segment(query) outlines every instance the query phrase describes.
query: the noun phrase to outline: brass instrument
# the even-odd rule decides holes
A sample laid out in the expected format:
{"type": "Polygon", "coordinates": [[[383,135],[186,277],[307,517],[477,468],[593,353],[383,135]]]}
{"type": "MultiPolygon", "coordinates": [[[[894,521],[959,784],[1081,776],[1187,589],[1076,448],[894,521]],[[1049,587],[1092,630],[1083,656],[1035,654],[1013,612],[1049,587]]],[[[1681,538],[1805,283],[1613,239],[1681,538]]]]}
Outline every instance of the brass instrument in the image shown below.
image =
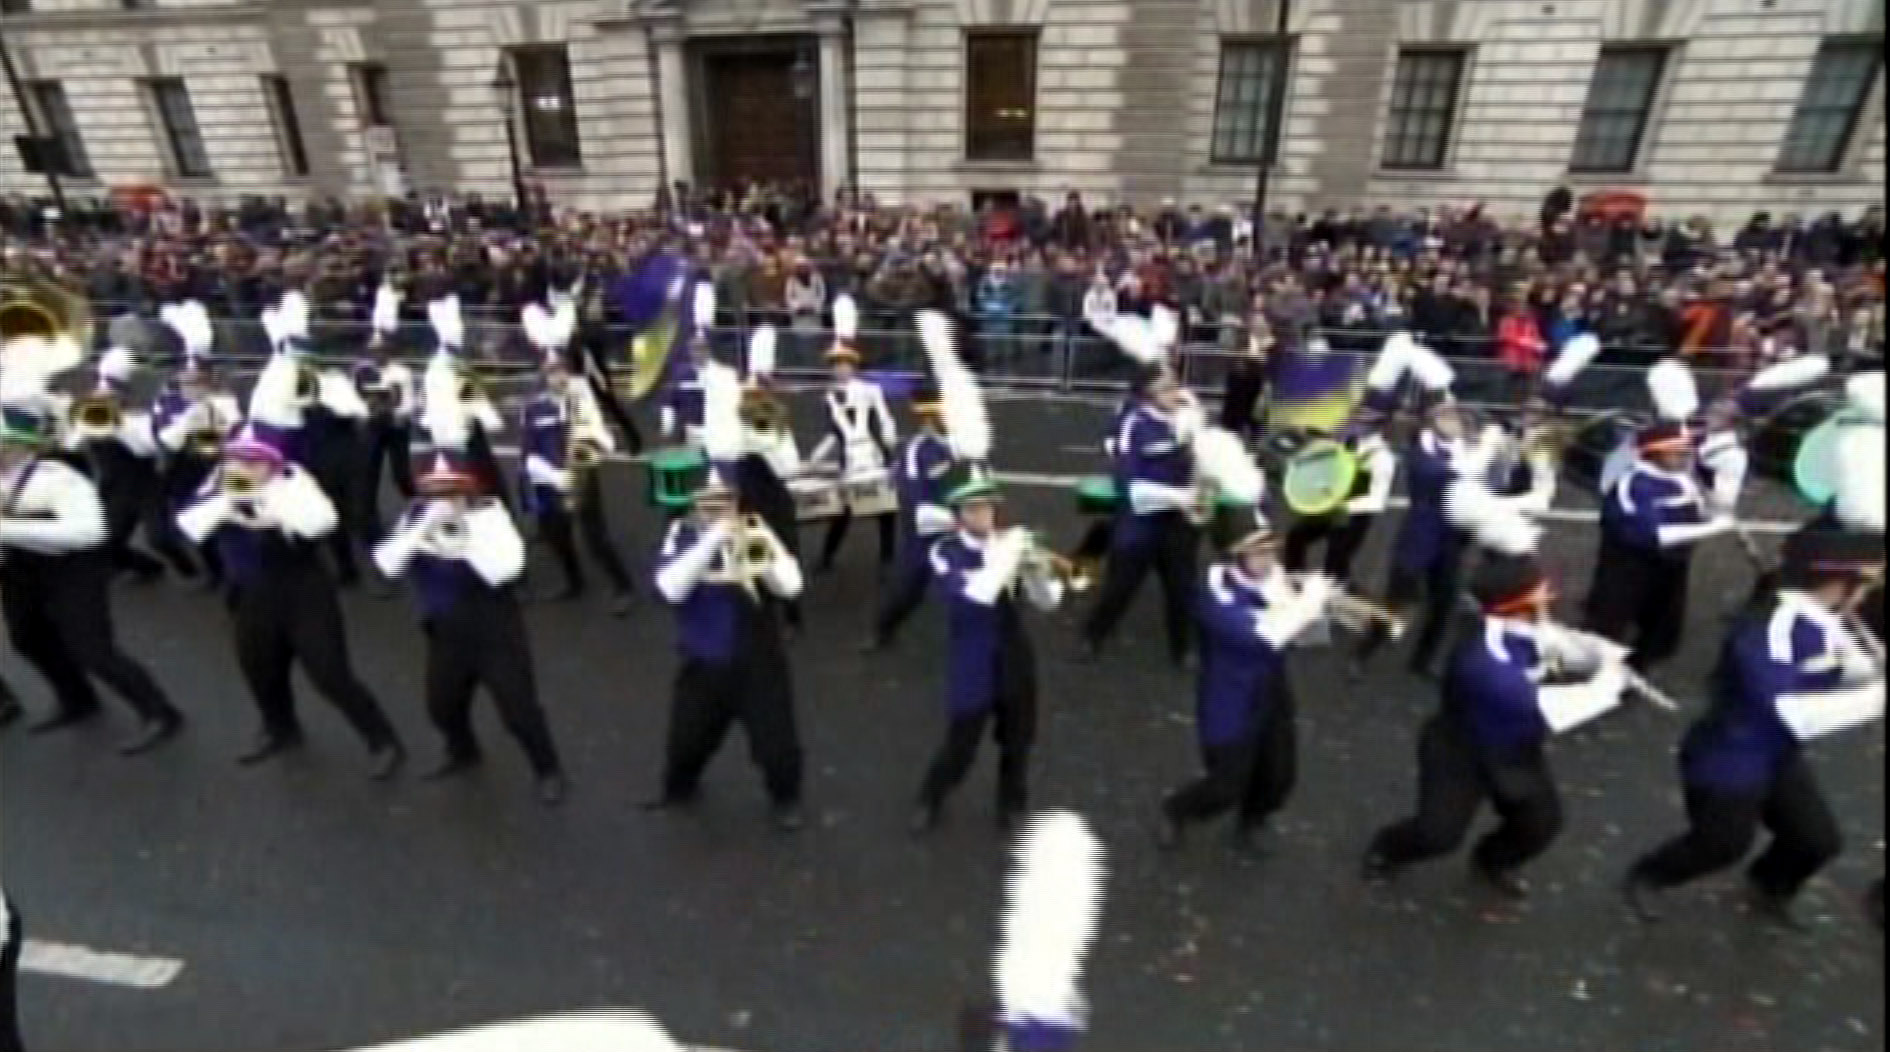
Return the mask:
{"type": "MultiPolygon", "coordinates": [[[[1375,624],[1383,626],[1393,640],[1402,636],[1407,627],[1404,617],[1389,608],[1335,586],[1326,601],[1325,616],[1335,623],[1353,631],[1362,631],[1375,624]]],[[[1297,586],[1302,584],[1309,574],[1289,574],[1288,578],[1297,586]]]]}
{"type": "Polygon", "coordinates": [[[224,440],[224,428],[221,423],[213,396],[207,395],[196,404],[203,414],[203,422],[186,434],[184,442],[184,452],[190,456],[205,459],[218,459],[222,455],[224,440]]]}
{"type": "Polygon", "coordinates": [[[441,554],[450,557],[456,556],[463,552],[469,536],[469,529],[464,514],[457,511],[433,527],[428,538],[432,547],[441,554]]]}
{"type": "Polygon", "coordinates": [[[1080,593],[1088,590],[1094,582],[1094,569],[1083,560],[1067,556],[1038,544],[1034,544],[1027,552],[1021,564],[1021,572],[1044,578],[1054,579],[1064,584],[1072,593],[1080,593]]]}
{"type": "Polygon", "coordinates": [[[741,516],[735,529],[727,542],[723,567],[709,578],[720,583],[738,584],[753,597],[759,597],[759,581],[770,572],[781,543],[759,515],[750,513],[741,516]]]}
{"type": "Polygon", "coordinates": [[[315,405],[320,401],[321,391],[320,377],[314,368],[298,363],[294,399],[297,404],[305,408],[315,405]]]}
{"type": "Polygon", "coordinates": [[[477,402],[487,398],[487,386],[484,378],[475,365],[462,358],[454,358],[454,364],[460,375],[461,383],[459,390],[459,400],[463,403],[477,402]]]}
{"type": "Polygon", "coordinates": [[[771,392],[759,387],[749,386],[743,393],[740,411],[743,422],[750,430],[766,435],[778,434],[789,430],[789,412],[786,405],[771,392]]]}
{"type": "Polygon", "coordinates": [[[94,319],[88,300],[83,296],[49,280],[29,276],[10,275],[0,278],[0,342],[21,337],[34,336],[48,339],[68,337],[81,348],[89,348],[93,345],[94,319]]]}
{"type": "Polygon", "coordinates": [[[100,392],[74,401],[68,412],[67,427],[84,441],[94,441],[114,437],[119,431],[123,421],[123,409],[118,397],[108,392],[100,392]]]}
{"type": "Polygon", "coordinates": [[[566,395],[566,415],[568,434],[565,462],[565,469],[572,474],[572,485],[565,495],[565,502],[568,509],[575,512],[582,499],[585,480],[581,477],[596,470],[604,461],[606,454],[604,446],[586,434],[581,413],[582,403],[578,397],[566,395]]]}

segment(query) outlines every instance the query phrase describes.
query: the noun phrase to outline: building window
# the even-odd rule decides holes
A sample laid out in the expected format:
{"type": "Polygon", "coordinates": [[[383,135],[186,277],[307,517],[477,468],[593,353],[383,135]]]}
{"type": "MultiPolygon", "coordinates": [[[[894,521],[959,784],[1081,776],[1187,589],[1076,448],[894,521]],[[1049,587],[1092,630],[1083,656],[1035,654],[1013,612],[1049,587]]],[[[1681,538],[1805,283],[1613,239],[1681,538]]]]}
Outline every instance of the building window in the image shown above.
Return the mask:
{"type": "Polygon", "coordinates": [[[1035,32],[979,32],[966,37],[966,110],[965,157],[972,161],[1028,161],[1034,156],[1035,77],[1038,40],[1035,32]]]}
{"type": "Polygon", "coordinates": [[[57,142],[60,155],[59,174],[77,178],[89,178],[94,174],[74,115],[62,85],[56,82],[42,81],[29,85],[31,99],[41,123],[41,133],[57,142]]]}
{"type": "Polygon", "coordinates": [[[167,77],[147,81],[146,86],[150,101],[164,133],[168,156],[173,174],[187,178],[208,178],[212,173],[206,149],[185,82],[181,78],[167,77]]]}
{"type": "Polygon", "coordinates": [[[367,127],[392,126],[391,111],[388,99],[388,73],[386,67],[378,63],[358,63],[350,66],[349,73],[357,110],[362,124],[367,127]]]}
{"type": "Polygon", "coordinates": [[[1667,49],[1656,47],[1603,48],[1594,71],[1576,140],[1571,169],[1579,172],[1624,173],[1635,169],[1667,57],[1667,49]]]}
{"type": "Polygon", "coordinates": [[[580,166],[582,161],[579,132],[567,50],[562,44],[518,49],[511,53],[519,94],[518,104],[523,117],[525,143],[532,166],[538,168],[570,168],[580,166]]]}
{"type": "Polygon", "coordinates": [[[1826,41],[1820,48],[1786,134],[1777,168],[1786,172],[1837,172],[1842,166],[1869,92],[1881,65],[1881,40],[1846,39],[1826,41]]]}
{"type": "Polygon", "coordinates": [[[1467,54],[1464,50],[1401,51],[1396,66],[1382,163],[1385,168],[1433,170],[1444,168],[1467,54]]]}
{"type": "Polygon", "coordinates": [[[30,13],[32,9],[32,0],[0,0],[0,14],[17,14],[30,13]]]}
{"type": "Polygon", "coordinates": [[[1222,46],[1211,146],[1211,160],[1218,163],[1261,163],[1277,145],[1273,126],[1273,92],[1281,77],[1280,64],[1290,61],[1289,47],[1283,40],[1227,42],[1222,46]]]}
{"type": "Polygon", "coordinates": [[[309,163],[293,95],[287,78],[279,75],[264,75],[261,80],[269,110],[281,160],[286,174],[300,177],[309,174],[309,163]]]}

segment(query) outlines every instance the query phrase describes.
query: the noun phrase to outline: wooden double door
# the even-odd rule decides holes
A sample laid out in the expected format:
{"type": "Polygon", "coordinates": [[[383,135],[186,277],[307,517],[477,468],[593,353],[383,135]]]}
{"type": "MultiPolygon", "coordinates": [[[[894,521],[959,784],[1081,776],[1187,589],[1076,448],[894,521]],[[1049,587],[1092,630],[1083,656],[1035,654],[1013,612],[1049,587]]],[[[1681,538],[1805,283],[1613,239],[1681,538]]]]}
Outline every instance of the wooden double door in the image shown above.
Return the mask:
{"type": "Polygon", "coordinates": [[[704,119],[698,129],[699,140],[707,147],[701,168],[705,185],[728,187],[750,182],[818,184],[818,75],[814,49],[795,38],[772,38],[701,43],[697,53],[698,88],[704,119]]]}

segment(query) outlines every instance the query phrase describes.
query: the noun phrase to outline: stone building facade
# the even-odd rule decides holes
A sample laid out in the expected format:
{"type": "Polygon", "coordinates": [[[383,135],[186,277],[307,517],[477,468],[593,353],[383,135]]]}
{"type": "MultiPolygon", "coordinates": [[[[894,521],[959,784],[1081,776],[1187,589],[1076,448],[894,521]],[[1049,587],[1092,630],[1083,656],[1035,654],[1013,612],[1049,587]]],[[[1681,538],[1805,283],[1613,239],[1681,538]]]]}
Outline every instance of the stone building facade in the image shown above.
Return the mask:
{"type": "MultiPolygon", "coordinates": [[[[1884,199],[1883,0],[1291,0],[1282,36],[1276,0],[28,0],[3,0],[0,25],[21,86],[0,103],[9,134],[22,130],[21,102],[82,161],[74,193],[153,183],[208,199],[252,193],[366,195],[413,188],[512,193],[510,150],[555,202],[596,209],[646,206],[661,182],[801,177],[828,190],[850,182],[888,202],[1080,191],[1092,200],[1246,202],[1271,135],[1276,64],[1287,66],[1272,198],[1283,207],[1483,200],[1500,213],[1530,212],[1550,185],[1644,190],[1663,212],[1858,209],[1884,199]]],[[[43,185],[11,149],[0,154],[0,190],[37,192],[43,185]]]]}

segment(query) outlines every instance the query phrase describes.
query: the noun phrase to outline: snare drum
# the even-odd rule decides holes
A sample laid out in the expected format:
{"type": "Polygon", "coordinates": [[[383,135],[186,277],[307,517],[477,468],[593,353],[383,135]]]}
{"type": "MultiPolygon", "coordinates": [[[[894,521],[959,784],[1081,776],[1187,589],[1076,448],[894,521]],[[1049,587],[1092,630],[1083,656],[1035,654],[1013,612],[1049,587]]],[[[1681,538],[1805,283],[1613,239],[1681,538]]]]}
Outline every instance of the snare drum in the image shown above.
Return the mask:
{"type": "Polygon", "coordinates": [[[894,514],[898,511],[898,496],[889,475],[883,468],[849,475],[841,480],[839,487],[841,498],[849,512],[856,517],[871,517],[894,514]]]}
{"type": "Polygon", "coordinates": [[[683,509],[692,505],[695,492],[707,478],[708,464],[706,456],[702,450],[688,447],[677,447],[657,451],[649,460],[650,482],[649,498],[652,505],[668,509],[683,509]]]}
{"type": "Polygon", "coordinates": [[[844,505],[838,481],[828,477],[799,477],[789,481],[786,485],[794,500],[797,520],[804,522],[837,517],[843,509],[844,505]]]}
{"type": "Polygon", "coordinates": [[[1077,509],[1080,514],[1093,517],[1113,517],[1120,506],[1120,494],[1114,478],[1109,476],[1089,476],[1080,479],[1075,487],[1077,509]]]}
{"type": "Polygon", "coordinates": [[[1282,497],[1288,509],[1300,516],[1315,517],[1326,515],[1341,507],[1352,494],[1358,468],[1356,455],[1337,441],[1320,438],[1310,440],[1287,459],[1281,484],[1282,497]]]}

